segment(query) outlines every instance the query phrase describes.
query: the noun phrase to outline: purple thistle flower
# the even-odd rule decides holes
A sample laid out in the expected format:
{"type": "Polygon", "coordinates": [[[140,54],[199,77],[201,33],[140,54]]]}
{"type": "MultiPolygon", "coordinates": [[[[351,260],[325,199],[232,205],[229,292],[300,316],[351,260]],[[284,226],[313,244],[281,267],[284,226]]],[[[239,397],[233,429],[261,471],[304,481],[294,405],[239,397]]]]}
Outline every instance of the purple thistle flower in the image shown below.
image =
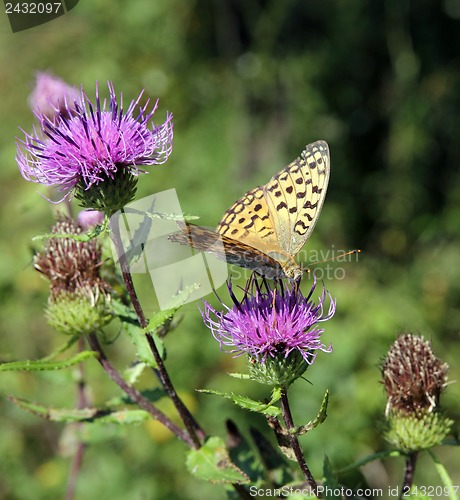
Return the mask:
{"type": "Polygon", "coordinates": [[[74,111],[74,101],[80,102],[79,93],[76,88],[69,85],[61,79],[45,72],[37,72],[35,85],[34,89],[29,98],[29,104],[32,110],[38,114],[44,115],[52,119],[58,114],[61,113],[68,115],[74,111]]]}
{"type": "Polygon", "coordinates": [[[128,172],[134,175],[144,171],[137,167],[164,163],[171,153],[173,132],[172,115],[167,113],[166,122],[149,130],[147,125],[157,108],[158,100],[151,111],[147,112],[149,101],[134,116],[134,112],[144,92],[123,111],[122,95],[118,104],[112,82],[108,82],[110,96],[108,107],[105,99],[101,104],[98,88],[96,84],[96,100],[94,105],[82,90],[80,96],[71,104],[65,103],[65,110],[57,110],[54,120],[41,113],[36,114],[40,122],[40,132],[34,127],[32,134],[25,133],[25,140],[18,140],[17,162],[22,175],[26,180],[50,186],[55,186],[67,196],[78,186],[84,190],[128,172]]]}
{"type": "Polygon", "coordinates": [[[331,353],[332,345],[326,347],[321,341],[321,335],[324,330],[318,327],[318,323],[328,320],[334,315],[336,304],[324,287],[317,304],[310,300],[316,288],[316,278],[307,297],[304,297],[297,283],[283,285],[282,281],[274,281],[274,287],[270,288],[266,280],[253,279],[242,299],[238,300],[233,292],[231,280],[227,286],[234,305],[231,309],[224,305],[227,311],[218,312],[208,303],[204,301],[203,319],[207,327],[211,329],[214,338],[220,342],[221,349],[239,356],[245,353],[264,364],[268,357],[274,358],[281,356],[287,358],[293,351],[297,351],[308,365],[314,362],[318,350],[331,353]],[[325,312],[326,297],[330,301],[328,310],[325,312]]]}

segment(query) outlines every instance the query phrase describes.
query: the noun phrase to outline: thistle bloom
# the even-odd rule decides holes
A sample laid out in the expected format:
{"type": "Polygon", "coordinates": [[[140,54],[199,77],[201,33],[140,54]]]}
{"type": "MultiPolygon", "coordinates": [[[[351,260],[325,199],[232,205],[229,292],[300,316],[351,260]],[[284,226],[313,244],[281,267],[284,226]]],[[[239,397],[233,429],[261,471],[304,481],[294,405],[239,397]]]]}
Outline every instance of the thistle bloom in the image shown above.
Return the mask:
{"type": "Polygon", "coordinates": [[[47,116],[51,119],[60,113],[68,116],[74,112],[74,101],[79,102],[79,93],[76,88],[69,85],[61,79],[45,72],[37,72],[35,85],[34,89],[29,98],[29,104],[33,111],[39,114],[47,116]]]}
{"type": "Polygon", "coordinates": [[[447,384],[447,377],[448,365],[436,357],[433,352],[430,343],[421,336],[405,333],[398,337],[389,350],[381,368],[382,379],[388,399],[387,414],[396,411],[401,411],[408,414],[415,413],[420,410],[428,412],[432,412],[438,407],[440,396],[447,384]]]}
{"type": "MultiPolygon", "coordinates": [[[[123,111],[122,96],[118,102],[112,83],[108,83],[110,95],[109,103],[101,100],[96,85],[96,100],[94,105],[84,92],[71,105],[66,102],[64,111],[59,111],[53,120],[42,113],[37,114],[40,124],[40,132],[35,127],[31,134],[25,133],[25,139],[18,141],[17,162],[22,175],[26,180],[50,186],[56,186],[60,191],[65,193],[64,198],[78,188],[81,200],[92,187],[100,187],[105,184],[112,184],[110,193],[105,192],[105,197],[111,196],[124,187],[112,185],[114,181],[125,176],[136,177],[139,172],[145,172],[138,167],[165,163],[171,153],[173,132],[172,115],[168,114],[165,123],[148,129],[148,123],[156,110],[158,101],[150,112],[147,112],[149,101],[134,114],[144,92],[123,111]]],[[[102,209],[97,203],[85,203],[86,208],[102,209]]],[[[124,188],[133,191],[132,184],[124,188]]],[[[111,202],[110,209],[114,208],[111,202]]]]}
{"type": "Polygon", "coordinates": [[[221,348],[238,356],[246,353],[254,361],[264,364],[268,359],[278,357],[287,358],[294,353],[300,354],[304,361],[308,366],[314,362],[318,350],[331,353],[332,346],[326,347],[321,341],[321,336],[324,330],[318,327],[319,323],[329,319],[335,314],[335,302],[324,288],[317,304],[310,300],[316,288],[316,278],[307,297],[304,297],[297,283],[283,285],[282,281],[275,281],[271,288],[266,280],[253,279],[241,301],[237,299],[233,291],[231,281],[227,284],[234,306],[230,308],[226,306],[227,312],[218,312],[205,301],[202,314],[205,324],[210,328],[215,339],[220,342],[221,348]],[[329,298],[329,306],[326,313],[326,298],[329,298]]]}
{"type": "Polygon", "coordinates": [[[381,367],[382,379],[387,395],[385,438],[396,447],[407,452],[415,452],[440,444],[450,431],[453,421],[444,416],[440,406],[440,397],[447,384],[447,377],[448,365],[434,355],[430,343],[420,336],[405,333],[399,336],[391,347],[381,367]]]}
{"type": "Polygon", "coordinates": [[[91,333],[97,331],[110,322],[112,318],[110,286],[99,276],[102,264],[102,250],[96,239],[88,241],[78,241],[71,237],[81,235],[82,230],[73,220],[66,218],[58,221],[52,229],[52,233],[56,234],[56,238],[50,238],[46,243],[42,252],[34,256],[34,267],[50,280],[50,294],[46,310],[46,316],[50,325],[58,331],[71,336],[91,333]]]}

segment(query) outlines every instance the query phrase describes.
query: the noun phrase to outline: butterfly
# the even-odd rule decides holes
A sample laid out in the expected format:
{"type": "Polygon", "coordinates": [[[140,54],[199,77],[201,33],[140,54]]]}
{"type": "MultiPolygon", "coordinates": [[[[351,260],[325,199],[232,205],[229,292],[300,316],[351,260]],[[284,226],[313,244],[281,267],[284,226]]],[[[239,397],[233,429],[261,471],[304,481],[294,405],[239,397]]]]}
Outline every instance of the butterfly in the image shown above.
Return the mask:
{"type": "Polygon", "coordinates": [[[321,211],[326,194],[330,171],[329,147],[325,141],[317,141],[306,146],[301,155],[273,177],[266,185],[259,186],[247,192],[226,211],[215,231],[203,227],[190,224],[178,223],[181,231],[168,236],[170,240],[213,254],[218,258],[232,264],[251,269],[268,278],[288,278],[295,281],[304,273],[295,258],[312,233],[321,211]]]}

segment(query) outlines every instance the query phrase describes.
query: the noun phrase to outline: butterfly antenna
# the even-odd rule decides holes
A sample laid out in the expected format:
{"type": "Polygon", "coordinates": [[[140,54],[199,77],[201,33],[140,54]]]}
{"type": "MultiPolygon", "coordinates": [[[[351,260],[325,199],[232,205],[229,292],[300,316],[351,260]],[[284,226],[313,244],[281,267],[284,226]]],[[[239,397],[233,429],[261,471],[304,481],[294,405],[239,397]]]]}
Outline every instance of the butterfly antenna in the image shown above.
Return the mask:
{"type": "Polygon", "coordinates": [[[311,262],[313,263],[308,264],[304,270],[304,272],[310,272],[309,267],[314,265],[336,260],[336,259],[344,257],[348,255],[358,254],[362,253],[360,249],[355,249],[336,256],[333,256],[327,259],[319,261],[311,262]]]}

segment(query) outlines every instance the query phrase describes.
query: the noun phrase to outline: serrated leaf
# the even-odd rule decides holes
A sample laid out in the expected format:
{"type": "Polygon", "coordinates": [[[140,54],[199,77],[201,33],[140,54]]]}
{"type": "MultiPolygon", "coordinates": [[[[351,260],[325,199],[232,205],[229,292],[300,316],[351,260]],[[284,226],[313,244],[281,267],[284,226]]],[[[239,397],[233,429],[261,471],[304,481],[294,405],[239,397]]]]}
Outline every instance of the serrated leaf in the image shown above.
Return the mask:
{"type": "Polygon", "coordinates": [[[191,474],[197,478],[215,483],[227,483],[248,484],[250,480],[236,465],[231,462],[226,448],[222,439],[218,437],[210,437],[200,449],[196,450],[192,450],[187,453],[186,464],[187,468],[191,474]]]}
{"type": "Polygon", "coordinates": [[[48,420],[58,422],[75,422],[93,420],[98,414],[99,410],[95,408],[75,409],[60,409],[50,408],[38,403],[21,398],[17,398],[12,396],[7,396],[8,400],[20,408],[48,420]]]}
{"type": "Polygon", "coordinates": [[[163,310],[158,312],[150,318],[149,323],[145,331],[156,331],[166,323],[171,320],[174,316],[178,309],[179,308],[170,308],[172,309],[163,310]]]}
{"type": "Polygon", "coordinates": [[[123,410],[115,411],[103,416],[97,418],[97,422],[102,424],[107,423],[122,425],[127,425],[138,424],[143,422],[149,419],[151,419],[151,415],[146,411],[138,409],[132,409],[130,410],[123,410]]]}
{"type": "Polygon", "coordinates": [[[88,359],[97,357],[98,353],[94,351],[82,351],[74,356],[65,360],[52,362],[48,360],[49,357],[39,360],[31,360],[11,362],[0,364],[0,371],[48,371],[64,369],[79,363],[88,359]]]}
{"type": "Polygon", "coordinates": [[[76,234],[68,233],[47,233],[33,237],[31,241],[40,241],[52,239],[70,239],[81,242],[88,242],[102,234],[107,233],[108,227],[108,222],[106,217],[101,225],[97,225],[93,227],[85,233],[76,234]]]}
{"type": "Polygon", "coordinates": [[[165,360],[165,351],[163,341],[153,332],[148,332],[148,328],[144,329],[140,327],[136,313],[133,309],[120,302],[116,301],[113,308],[115,315],[119,318],[122,323],[122,325],[136,349],[138,359],[150,367],[156,368],[157,365],[147,340],[146,333],[149,333],[153,337],[160,356],[165,360]]]}
{"type": "Polygon", "coordinates": [[[115,300],[112,303],[112,308],[114,315],[118,317],[122,323],[131,323],[137,325],[139,325],[138,317],[135,311],[132,307],[126,305],[119,301],[115,300]]]}
{"type": "Polygon", "coordinates": [[[232,393],[225,393],[217,391],[211,390],[205,390],[201,390],[197,391],[207,394],[211,394],[216,395],[223,397],[227,399],[231,399],[234,403],[243,408],[248,410],[266,415],[273,416],[277,416],[281,415],[281,410],[277,407],[272,405],[272,403],[278,400],[273,400],[268,403],[259,402],[248,397],[239,395],[232,393]]]}
{"type": "MultiPolygon", "coordinates": [[[[131,341],[135,347],[137,355],[140,361],[151,367],[156,368],[157,365],[151,350],[145,334],[145,330],[139,326],[128,322],[122,324],[131,341]]],[[[164,359],[164,344],[155,333],[151,333],[161,357],[164,359]]]]}
{"type": "Polygon", "coordinates": [[[146,411],[137,409],[134,410],[128,409],[113,411],[109,409],[88,408],[80,409],[52,408],[33,402],[24,399],[11,396],[6,396],[12,403],[24,410],[51,421],[58,422],[93,422],[117,424],[122,425],[140,423],[152,417],[146,411]]]}
{"type": "Polygon", "coordinates": [[[250,378],[249,374],[245,374],[234,372],[230,372],[232,373],[228,373],[228,375],[234,378],[242,379],[245,380],[249,380],[250,378]]]}

